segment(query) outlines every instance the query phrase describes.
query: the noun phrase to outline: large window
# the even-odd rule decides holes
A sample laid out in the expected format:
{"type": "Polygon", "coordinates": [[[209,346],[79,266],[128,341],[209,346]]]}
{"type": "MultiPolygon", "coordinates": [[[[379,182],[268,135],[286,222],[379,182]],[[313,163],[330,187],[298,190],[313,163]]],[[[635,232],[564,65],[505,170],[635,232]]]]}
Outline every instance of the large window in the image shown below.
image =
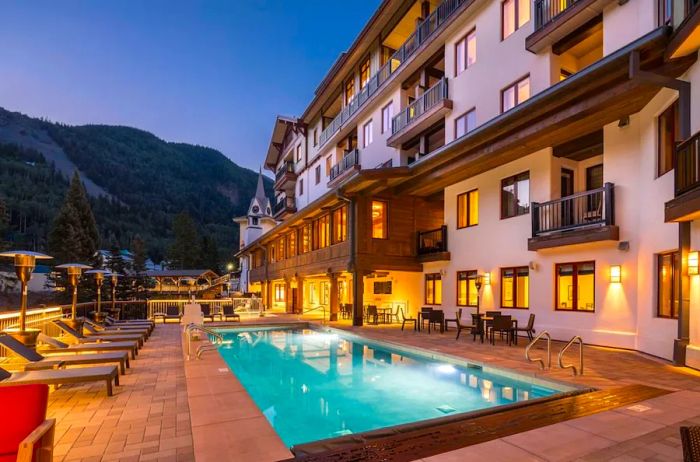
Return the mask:
{"type": "Polygon", "coordinates": [[[326,158],[326,176],[330,176],[331,168],[332,170],[333,162],[332,164],[333,159],[332,155],[326,158]]]}
{"type": "Polygon", "coordinates": [[[296,255],[296,233],[297,232],[293,231],[287,235],[287,254],[289,258],[290,258],[296,255]]]}
{"type": "Polygon", "coordinates": [[[476,62],[476,30],[473,30],[455,44],[455,49],[456,75],[458,75],[476,62]]]}
{"type": "Polygon", "coordinates": [[[393,116],[393,101],[388,104],[382,108],[382,117],[381,132],[382,134],[388,131],[391,131],[391,127],[393,116]]]}
{"type": "Polygon", "coordinates": [[[678,102],[676,101],[665,110],[657,119],[658,133],[657,159],[658,161],[657,174],[660,176],[673,169],[676,142],[680,140],[678,102]]]}
{"type": "Polygon", "coordinates": [[[476,128],[476,110],[472,108],[471,110],[456,118],[455,121],[455,138],[459,138],[470,132],[476,128]]]}
{"type": "Polygon", "coordinates": [[[376,239],[386,239],[388,236],[388,218],[387,220],[388,205],[386,201],[373,200],[371,206],[372,237],[376,239]]]}
{"type": "Polygon", "coordinates": [[[657,317],[678,318],[679,304],[678,293],[676,285],[680,277],[680,252],[672,252],[657,255],[657,317]]]}
{"type": "Polygon", "coordinates": [[[277,257],[278,261],[285,260],[287,257],[286,252],[287,254],[286,238],[287,237],[283,236],[278,239],[277,248],[277,257]]]}
{"type": "Polygon", "coordinates": [[[333,244],[343,242],[347,239],[347,206],[343,206],[333,211],[333,244]]]}
{"type": "Polygon", "coordinates": [[[311,249],[311,224],[307,223],[301,228],[300,235],[300,249],[301,253],[308,253],[311,249]]]}
{"type": "Polygon", "coordinates": [[[354,99],[355,93],[355,87],[354,76],[353,76],[346,82],[345,87],[345,101],[346,105],[350,103],[354,99]]]}
{"type": "Polygon", "coordinates": [[[502,180],[501,189],[501,218],[504,219],[529,213],[529,172],[525,172],[502,180]]]}
{"type": "Polygon", "coordinates": [[[556,292],[555,297],[557,310],[576,311],[586,311],[591,312],[595,311],[595,262],[579,262],[577,263],[565,263],[555,265],[556,281],[556,292]]]}
{"type": "Polygon", "coordinates": [[[373,121],[371,120],[364,124],[363,129],[363,147],[365,148],[371,144],[373,140],[373,121]]]}
{"type": "Polygon", "coordinates": [[[442,274],[438,273],[425,274],[425,303],[428,305],[440,305],[442,301],[441,299],[442,293],[442,286],[441,275],[442,274]]]}
{"type": "Polygon", "coordinates": [[[457,228],[463,228],[477,225],[479,218],[479,194],[478,190],[473,190],[457,196],[457,228]]]}
{"type": "Polygon", "coordinates": [[[529,309],[529,269],[526,265],[525,267],[501,268],[501,308],[508,308],[529,309]]]}
{"type": "Polygon", "coordinates": [[[321,178],[321,166],[320,164],[315,167],[315,183],[317,186],[320,182],[321,178]]]}
{"type": "Polygon", "coordinates": [[[501,90],[501,112],[505,112],[528,99],[530,96],[530,81],[529,75],[501,90]]]}
{"type": "Polygon", "coordinates": [[[313,250],[324,248],[330,246],[330,218],[328,214],[327,214],[313,221],[313,250]]]}
{"type": "Polygon", "coordinates": [[[506,0],[502,2],[502,38],[505,39],[525,24],[530,20],[530,4],[531,0],[506,0]]]}
{"type": "Polygon", "coordinates": [[[279,303],[280,302],[284,302],[285,300],[285,284],[283,283],[275,283],[274,286],[274,301],[279,303]]]}
{"type": "Polygon", "coordinates": [[[363,89],[370,80],[370,59],[368,58],[360,65],[360,88],[363,89]]]}
{"type": "Polygon", "coordinates": [[[466,306],[473,307],[477,306],[478,294],[476,286],[477,274],[477,270],[463,271],[457,272],[457,306],[466,306]]]}

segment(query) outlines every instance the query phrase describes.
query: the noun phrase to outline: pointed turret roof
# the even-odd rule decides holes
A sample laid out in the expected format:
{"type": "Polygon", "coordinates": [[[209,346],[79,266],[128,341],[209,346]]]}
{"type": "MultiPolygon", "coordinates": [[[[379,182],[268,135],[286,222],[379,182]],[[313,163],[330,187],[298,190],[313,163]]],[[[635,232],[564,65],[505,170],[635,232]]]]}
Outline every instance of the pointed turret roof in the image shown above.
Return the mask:
{"type": "Polygon", "coordinates": [[[262,172],[262,170],[260,167],[259,173],[256,191],[255,198],[259,199],[260,203],[264,203],[264,201],[268,199],[267,198],[265,194],[264,187],[262,172]]]}

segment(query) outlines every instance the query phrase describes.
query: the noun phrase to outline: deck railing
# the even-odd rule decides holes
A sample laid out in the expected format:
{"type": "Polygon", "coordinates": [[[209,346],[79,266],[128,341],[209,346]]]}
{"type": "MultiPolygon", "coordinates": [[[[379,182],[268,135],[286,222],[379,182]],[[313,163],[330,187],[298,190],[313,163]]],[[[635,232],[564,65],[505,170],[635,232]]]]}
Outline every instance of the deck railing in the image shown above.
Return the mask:
{"type": "Polygon", "coordinates": [[[330,175],[330,181],[332,181],[339,176],[344,172],[354,167],[355,166],[359,165],[359,149],[354,149],[345,155],[341,161],[336,164],[331,168],[330,175]]]}
{"type": "Polygon", "coordinates": [[[286,197],[273,205],[273,215],[276,215],[286,209],[289,210],[295,210],[295,199],[292,197],[286,197]]]}
{"type": "Polygon", "coordinates": [[[532,233],[533,237],[546,234],[603,225],[614,225],[614,184],[608,182],[601,188],[583,192],[542,203],[533,202],[531,215],[532,223],[532,233]]]}
{"type": "Polygon", "coordinates": [[[447,233],[447,226],[444,225],[439,228],[431,230],[420,232],[417,235],[417,255],[423,255],[446,252],[448,248],[447,233]]]}
{"type": "MultiPolygon", "coordinates": [[[[262,303],[261,299],[247,298],[225,298],[223,299],[195,299],[194,303],[199,304],[209,304],[213,313],[218,313],[222,311],[224,307],[228,307],[233,306],[236,313],[259,313],[262,309],[262,303]]],[[[147,314],[150,319],[156,314],[165,314],[168,306],[176,306],[182,314],[185,304],[193,303],[189,299],[180,299],[170,300],[158,299],[148,301],[147,314]]]]}
{"type": "Polygon", "coordinates": [[[319,139],[320,146],[324,145],[364,104],[415,52],[418,48],[437,32],[441,30],[447,22],[454,14],[467,0],[444,0],[427,18],[418,25],[416,29],[406,40],[402,45],[370,79],[352,101],[348,103],[321,133],[319,139]]]}
{"type": "Polygon", "coordinates": [[[549,23],[556,19],[558,15],[559,15],[581,0],[535,0],[534,7],[535,31],[539,30],[549,23]]]}
{"type": "Polygon", "coordinates": [[[700,188],[700,131],[684,142],[679,144],[676,149],[675,182],[675,195],[677,196],[696,188],[700,188]]]}
{"type": "Polygon", "coordinates": [[[425,91],[422,95],[403,110],[392,119],[392,135],[398,132],[419,118],[433,107],[448,98],[448,89],[447,78],[444,77],[432,87],[425,91]]]}
{"type": "Polygon", "coordinates": [[[276,181],[278,181],[282,178],[283,178],[285,174],[290,173],[294,174],[295,172],[294,162],[290,160],[284,162],[276,172],[275,179],[276,177],[276,181]]]}

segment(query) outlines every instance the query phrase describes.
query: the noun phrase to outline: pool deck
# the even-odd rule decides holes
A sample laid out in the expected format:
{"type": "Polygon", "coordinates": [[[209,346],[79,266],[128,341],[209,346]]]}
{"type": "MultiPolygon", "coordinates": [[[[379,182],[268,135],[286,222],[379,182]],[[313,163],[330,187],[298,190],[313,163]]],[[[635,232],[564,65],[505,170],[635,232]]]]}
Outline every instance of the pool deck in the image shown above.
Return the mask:
{"type": "MultiPolygon", "coordinates": [[[[222,358],[214,352],[205,352],[201,360],[186,360],[179,326],[159,324],[111,398],[107,397],[102,384],[64,386],[50,394],[49,416],[57,419],[54,461],[139,460],[188,461],[197,460],[273,461],[292,457],[236,378],[228,370],[222,358]]],[[[445,334],[403,331],[394,326],[352,328],[346,321],[331,324],[367,337],[436,351],[515,370],[521,373],[604,389],[627,384],[641,384],[671,390],[669,394],[629,406],[559,423],[422,459],[426,461],[574,461],[682,461],[678,428],[681,424],[700,425],[700,372],[687,368],[674,368],[668,362],[633,352],[585,346],[585,375],[578,377],[557,368],[544,372],[524,359],[525,340],[511,348],[498,341],[496,346],[474,342],[468,334],[455,342],[453,330],[445,334]]],[[[251,320],[255,322],[281,322],[299,320],[295,317],[278,317],[251,320]]],[[[561,344],[556,342],[553,346],[554,363],[561,344]]]]}

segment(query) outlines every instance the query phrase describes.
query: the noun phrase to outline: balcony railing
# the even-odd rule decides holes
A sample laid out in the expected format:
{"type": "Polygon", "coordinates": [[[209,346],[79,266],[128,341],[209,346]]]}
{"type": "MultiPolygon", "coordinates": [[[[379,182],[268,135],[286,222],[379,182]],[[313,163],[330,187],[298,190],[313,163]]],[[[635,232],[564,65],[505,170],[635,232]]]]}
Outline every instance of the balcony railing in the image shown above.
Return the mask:
{"type": "Polygon", "coordinates": [[[321,133],[319,139],[319,145],[324,145],[364,104],[387,81],[418,48],[437,32],[441,30],[446,23],[466,0],[444,0],[425,20],[418,25],[416,29],[382,67],[371,77],[367,83],[351,102],[344,107],[340,112],[321,133]]]}
{"type": "Polygon", "coordinates": [[[532,233],[533,237],[554,233],[596,226],[609,225],[614,225],[614,184],[607,183],[601,188],[587,191],[542,203],[532,203],[532,233]]]}
{"type": "Polygon", "coordinates": [[[447,252],[448,247],[447,236],[447,226],[444,225],[439,228],[427,231],[419,232],[417,235],[417,255],[426,255],[444,252],[447,252]]]}
{"type": "Polygon", "coordinates": [[[290,173],[294,174],[295,172],[294,166],[294,162],[290,160],[291,161],[285,161],[282,165],[277,171],[275,176],[277,181],[284,177],[285,174],[290,173]]]}
{"type": "Polygon", "coordinates": [[[552,21],[559,15],[581,0],[535,0],[534,5],[535,31],[539,30],[552,21]]]}
{"type": "Polygon", "coordinates": [[[392,119],[392,135],[400,131],[433,107],[442,101],[448,99],[448,91],[447,78],[444,77],[432,87],[423,93],[418,99],[413,102],[392,119]]]}
{"type": "Polygon", "coordinates": [[[678,196],[696,188],[700,188],[700,131],[689,139],[677,146],[676,151],[675,182],[675,195],[678,196]]]}
{"type": "Polygon", "coordinates": [[[296,211],[295,200],[293,197],[285,197],[280,201],[273,205],[273,217],[285,210],[290,211],[296,211]]]}
{"type": "Polygon", "coordinates": [[[332,167],[330,173],[330,181],[332,181],[339,176],[344,172],[354,167],[359,165],[359,149],[354,149],[345,155],[343,159],[332,167]]]}

